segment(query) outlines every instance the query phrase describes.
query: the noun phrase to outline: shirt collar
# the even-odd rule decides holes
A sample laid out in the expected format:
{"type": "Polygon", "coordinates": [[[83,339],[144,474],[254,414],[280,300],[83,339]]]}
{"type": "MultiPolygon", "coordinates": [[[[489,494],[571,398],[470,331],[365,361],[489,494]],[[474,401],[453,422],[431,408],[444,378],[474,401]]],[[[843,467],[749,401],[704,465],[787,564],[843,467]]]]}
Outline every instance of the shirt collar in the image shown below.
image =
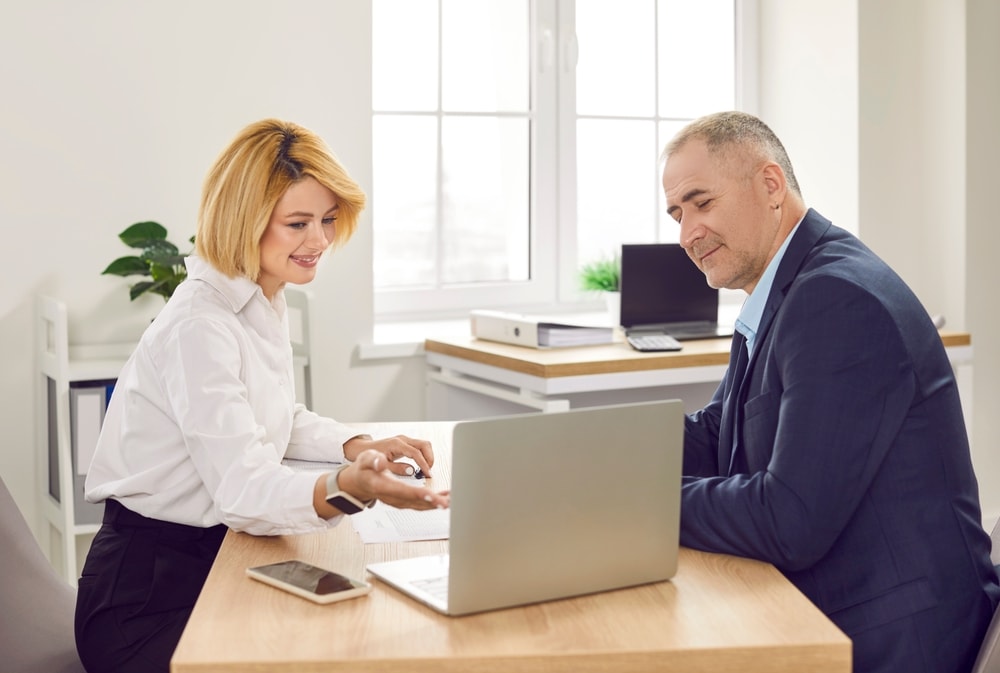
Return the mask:
{"type": "Polygon", "coordinates": [[[260,292],[262,299],[266,300],[259,285],[246,277],[238,276],[230,278],[196,255],[192,254],[185,258],[185,263],[188,273],[188,278],[203,281],[212,287],[224,297],[230,305],[234,313],[238,313],[249,303],[256,293],[260,292]]]}
{"type": "Polygon", "coordinates": [[[746,338],[748,352],[752,354],[755,339],[772,286],[777,270],[791,240],[801,223],[801,218],[785,239],[777,252],[768,265],[753,291],[747,298],[735,322],[735,329],[746,338]]]}

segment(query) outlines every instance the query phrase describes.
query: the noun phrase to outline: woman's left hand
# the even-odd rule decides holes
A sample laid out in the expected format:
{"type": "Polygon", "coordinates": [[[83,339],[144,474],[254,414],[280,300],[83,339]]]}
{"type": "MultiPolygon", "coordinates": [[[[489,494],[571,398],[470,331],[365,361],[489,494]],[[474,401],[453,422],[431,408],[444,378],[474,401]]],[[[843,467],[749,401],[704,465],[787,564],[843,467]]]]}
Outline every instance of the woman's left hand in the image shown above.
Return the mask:
{"type": "Polygon", "coordinates": [[[431,468],[434,462],[433,450],[429,441],[413,438],[403,435],[397,435],[389,438],[375,439],[365,436],[355,437],[344,443],[344,456],[351,461],[355,461],[364,450],[375,450],[388,458],[388,464],[385,468],[400,476],[411,476],[415,473],[413,466],[408,462],[395,462],[402,458],[407,458],[413,461],[426,478],[431,478],[431,468]]]}
{"type": "Polygon", "coordinates": [[[362,501],[376,498],[393,507],[422,510],[448,507],[450,503],[450,494],[447,490],[435,491],[425,485],[417,485],[401,479],[388,471],[390,467],[397,464],[389,461],[385,455],[375,450],[364,450],[356,460],[338,473],[338,487],[362,501]]]}

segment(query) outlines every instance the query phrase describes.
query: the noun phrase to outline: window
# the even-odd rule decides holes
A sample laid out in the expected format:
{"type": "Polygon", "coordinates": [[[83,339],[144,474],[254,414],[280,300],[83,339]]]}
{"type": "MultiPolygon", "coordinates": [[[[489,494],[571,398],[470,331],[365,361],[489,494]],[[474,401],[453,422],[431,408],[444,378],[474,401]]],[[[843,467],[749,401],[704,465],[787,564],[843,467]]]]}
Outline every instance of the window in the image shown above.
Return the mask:
{"type": "Polygon", "coordinates": [[[490,307],[552,310],[593,299],[578,290],[577,268],[588,261],[614,255],[622,242],[676,241],[677,227],[666,215],[656,162],[663,145],[685,122],[707,112],[743,106],[737,79],[743,0],[373,0],[373,172],[374,266],[376,313],[384,317],[433,312],[443,315],[490,307]]]}

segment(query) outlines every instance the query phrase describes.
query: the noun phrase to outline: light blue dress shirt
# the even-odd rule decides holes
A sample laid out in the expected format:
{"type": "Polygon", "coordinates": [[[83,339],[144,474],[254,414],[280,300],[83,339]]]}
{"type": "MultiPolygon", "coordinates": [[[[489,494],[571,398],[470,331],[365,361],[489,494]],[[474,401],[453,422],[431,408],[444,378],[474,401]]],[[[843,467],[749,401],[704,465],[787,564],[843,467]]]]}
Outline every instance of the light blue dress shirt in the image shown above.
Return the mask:
{"type": "Polygon", "coordinates": [[[776,272],[785,252],[801,221],[799,221],[788,235],[775,255],[771,260],[753,291],[746,300],[734,325],[735,329],[745,337],[748,355],[752,356],[755,343],[756,334],[759,327],[765,305],[771,290],[776,272]]]}

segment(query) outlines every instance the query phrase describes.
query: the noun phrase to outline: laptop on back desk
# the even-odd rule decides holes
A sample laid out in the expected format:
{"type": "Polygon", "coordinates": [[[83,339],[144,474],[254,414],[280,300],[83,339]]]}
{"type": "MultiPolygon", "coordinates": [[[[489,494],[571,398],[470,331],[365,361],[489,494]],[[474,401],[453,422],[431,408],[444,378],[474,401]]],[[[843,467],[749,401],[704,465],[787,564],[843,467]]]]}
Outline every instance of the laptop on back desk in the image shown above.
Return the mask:
{"type": "Polygon", "coordinates": [[[621,296],[620,323],[627,336],[639,334],[666,334],[680,341],[733,336],[733,328],[718,324],[719,291],[708,286],[704,275],[689,258],[686,252],[679,244],[623,244],[621,251],[621,296]]]}
{"type": "Polygon", "coordinates": [[[461,615],[667,580],[676,573],[677,564],[684,413],[680,399],[490,418],[456,423],[453,435],[449,554],[368,564],[368,570],[377,578],[446,615],[461,615]]]}

